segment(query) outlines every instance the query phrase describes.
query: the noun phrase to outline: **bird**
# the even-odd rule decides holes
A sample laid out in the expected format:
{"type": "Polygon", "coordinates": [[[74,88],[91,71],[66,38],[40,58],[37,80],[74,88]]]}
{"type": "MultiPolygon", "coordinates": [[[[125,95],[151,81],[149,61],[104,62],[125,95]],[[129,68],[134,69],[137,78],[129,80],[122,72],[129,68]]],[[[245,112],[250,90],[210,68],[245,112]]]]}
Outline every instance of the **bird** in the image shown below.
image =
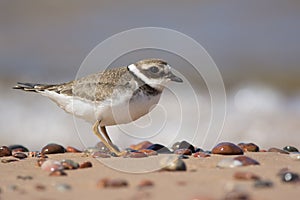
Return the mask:
{"type": "Polygon", "coordinates": [[[171,81],[180,83],[184,81],[174,74],[169,64],[161,59],[153,58],[151,59],[144,59],[122,67],[107,69],[66,83],[56,84],[23,83],[19,82],[12,88],[29,92],[35,92],[47,97],[53,101],[66,112],[93,124],[92,129],[94,133],[112,153],[118,156],[124,155],[125,151],[120,151],[113,143],[105,127],[121,124],[126,124],[136,120],[150,112],[153,107],[158,104],[161,95],[167,83],[171,81]]]}

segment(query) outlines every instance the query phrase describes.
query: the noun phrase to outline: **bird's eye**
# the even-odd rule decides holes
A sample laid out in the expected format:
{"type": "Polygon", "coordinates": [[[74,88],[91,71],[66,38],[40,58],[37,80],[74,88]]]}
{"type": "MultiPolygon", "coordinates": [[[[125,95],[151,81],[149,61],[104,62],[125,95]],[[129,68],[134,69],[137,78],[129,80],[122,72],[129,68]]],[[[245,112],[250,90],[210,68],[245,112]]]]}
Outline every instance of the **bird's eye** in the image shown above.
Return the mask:
{"type": "Polygon", "coordinates": [[[155,73],[157,73],[159,71],[158,67],[154,66],[153,66],[149,68],[150,72],[155,73]]]}

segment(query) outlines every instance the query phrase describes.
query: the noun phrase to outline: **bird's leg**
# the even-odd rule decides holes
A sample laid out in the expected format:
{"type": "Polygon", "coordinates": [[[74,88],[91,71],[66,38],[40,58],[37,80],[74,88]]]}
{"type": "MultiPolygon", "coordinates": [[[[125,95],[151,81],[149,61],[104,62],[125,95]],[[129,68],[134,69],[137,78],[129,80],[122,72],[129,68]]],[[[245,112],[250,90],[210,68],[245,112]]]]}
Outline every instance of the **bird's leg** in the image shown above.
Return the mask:
{"type": "Polygon", "coordinates": [[[93,131],[95,134],[104,144],[110,151],[114,153],[118,156],[120,156],[124,155],[124,152],[121,152],[114,147],[107,133],[106,128],[101,126],[101,130],[103,133],[105,137],[100,133],[98,128],[100,124],[100,121],[97,120],[95,124],[93,126],[93,131]]]}

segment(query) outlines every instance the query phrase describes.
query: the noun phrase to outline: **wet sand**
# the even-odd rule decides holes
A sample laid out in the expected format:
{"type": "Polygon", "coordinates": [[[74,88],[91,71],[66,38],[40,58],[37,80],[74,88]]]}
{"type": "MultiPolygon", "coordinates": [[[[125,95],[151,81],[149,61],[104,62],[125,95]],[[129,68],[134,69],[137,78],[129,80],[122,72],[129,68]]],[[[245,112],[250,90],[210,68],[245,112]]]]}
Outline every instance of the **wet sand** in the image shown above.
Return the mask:
{"type": "MultiPolygon", "coordinates": [[[[268,199],[298,199],[300,194],[300,183],[283,183],[277,174],[283,168],[289,168],[292,172],[300,173],[300,162],[292,159],[289,155],[272,152],[249,152],[244,154],[260,162],[260,165],[221,169],[215,166],[222,158],[235,156],[212,155],[207,158],[195,158],[191,156],[183,161],[187,164],[187,171],[160,171],[137,174],[121,172],[107,167],[95,158],[83,156],[83,153],[50,154],[48,157],[55,160],[71,159],[78,163],[82,163],[89,160],[94,165],[90,168],[71,170],[65,170],[68,176],[49,176],[49,172],[43,170],[37,166],[37,158],[28,158],[14,162],[8,163],[0,163],[0,186],[1,188],[0,199],[63,199],[169,199],[224,199],[230,192],[235,191],[243,195],[247,195],[251,199],[263,200],[268,199]],[[273,187],[259,188],[255,188],[253,180],[238,180],[234,178],[234,173],[242,171],[252,172],[257,175],[263,180],[268,180],[273,183],[273,187]],[[123,179],[127,181],[128,186],[117,188],[102,188],[96,185],[102,178],[123,179]],[[154,185],[144,188],[139,188],[138,185],[144,180],[150,180],[154,185]],[[60,184],[66,184],[71,187],[68,189],[61,189],[60,184]],[[31,177],[27,179],[26,176],[31,177]]],[[[117,162],[126,164],[132,160],[141,159],[147,160],[152,159],[156,159],[155,156],[144,158],[107,158],[117,162]]],[[[2,156],[1,160],[9,158],[2,156]]]]}

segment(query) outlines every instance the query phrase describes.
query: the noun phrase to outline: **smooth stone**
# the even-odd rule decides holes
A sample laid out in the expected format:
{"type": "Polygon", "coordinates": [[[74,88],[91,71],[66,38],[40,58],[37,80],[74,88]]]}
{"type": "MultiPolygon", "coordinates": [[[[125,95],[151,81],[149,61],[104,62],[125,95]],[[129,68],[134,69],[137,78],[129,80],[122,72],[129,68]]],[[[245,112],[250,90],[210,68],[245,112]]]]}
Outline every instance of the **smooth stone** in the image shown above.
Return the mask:
{"type": "Polygon", "coordinates": [[[143,158],[148,157],[147,154],[146,154],[142,152],[130,152],[126,153],[123,157],[126,158],[143,158]]]}
{"type": "Polygon", "coordinates": [[[49,171],[49,172],[57,170],[63,170],[64,168],[60,162],[55,160],[48,160],[44,161],[41,165],[41,169],[45,171],[49,171]]]}
{"type": "Polygon", "coordinates": [[[129,185],[127,181],[123,179],[111,179],[105,178],[100,180],[99,180],[97,184],[97,187],[100,188],[116,188],[127,187],[129,185]]]}
{"type": "Polygon", "coordinates": [[[298,153],[295,152],[293,152],[289,154],[290,157],[295,160],[300,160],[300,153],[296,152],[298,153]]]}
{"type": "Polygon", "coordinates": [[[192,151],[192,153],[195,153],[195,149],[193,145],[186,141],[180,141],[182,142],[177,142],[174,144],[173,145],[171,149],[174,151],[178,150],[179,149],[188,149],[192,151]]]}
{"type": "Polygon", "coordinates": [[[160,165],[161,165],[163,171],[186,171],[187,169],[185,162],[181,159],[177,158],[173,156],[169,156],[169,157],[162,158],[160,161],[160,165]]]}
{"type": "Polygon", "coordinates": [[[286,172],[282,174],[281,177],[282,182],[289,183],[291,183],[300,182],[300,179],[298,174],[296,173],[290,172],[286,172]]]}
{"type": "Polygon", "coordinates": [[[259,152],[259,148],[256,144],[252,143],[239,143],[238,146],[245,152],[259,152]]]}
{"type": "Polygon", "coordinates": [[[80,153],[83,151],[76,149],[76,148],[71,146],[67,146],[66,148],[66,152],[73,153],[80,153]]]}
{"type": "Polygon", "coordinates": [[[86,168],[91,168],[92,167],[92,163],[88,161],[86,162],[85,162],[81,164],[80,164],[79,168],[81,169],[86,168]]]}
{"type": "Polygon", "coordinates": [[[49,143],[51,144],[48,144],[42,148],[41,153],[44,154],[52,154],[65,153],[66,151],[64,147],[58,144],[53,143],[49,143]]]}
{"type": "Polygon", "coordinates": [[[268,188],[273,187],[273,182],[266,180],[256,180],[254,183],[254,187],[257,188],[268,188]]]}
{"type": "Polygon", "coordinates": [[[224,168],[233,168],[243,166],[243,163],[242,162],[238,160],[234,160],[233,158],[226,158],[221,160],[217,163],[217,167],[224,168]]]}
{"type": "Polygon", "coordinates": [[[73,188],[71,186],[67,184],[62,183],[57,185],[56,184],[56,189],[61,192],[63,192],[71,190],[73,188]]]}
{"type": "Polygon", "coordinates": [[[79,168],[79,164],[76,162],[72,160],[68,159],[65,159],[61,161],[61,164],[65,170],[71,170],[79,168]]]}
{"type": "Polygon", "coordinates": [[[141,180],[138,184],[137,187],[140,189],[149,188],[154,186],[154,182],[150,180],[146,179],[145,180],[141,180]]]}
{"type": "Polygon", "coordinates": [[[98,150],[97,152],[94,152],[91,154],[93,158],[109,158],[112,156],[108,153],[106,153],[98,150]]]}
{"type": "Polygon", "coordinates": [[[260,178],[260,177],[252,172],[247,172],[237,171],[239,172],[235,172],[233,176],[234,176],[235,179],[242,180],[259,180],[260,178]]]}
{"type": "Polygon", "coordinates": [[[11,150],[6,146],[1,146],[0,149],[0,157],[11,156],[12,154],[11,155],[11,150]]]}
{"type": "Polygon", "coordinates": [[[25,153],[19,152],[17,152],[13,154],[13,157],[20,159],[24,159],[28,157],[27,156],[25,153]]]}
{"type": "Polygon", "coordinates": [[[299,150],[295,147],[291,146],[287,146],[283,148],[284,151],[291,152],[299,152],[299,150]]]}
{"type": "Polygon", "coordinates": [[[134,150],[137,150],[146,149],[152,145],[154,144],[148,141],[143,141],[139,143],[134,145],[130,145],[129,149],[130,148],[134,150]]]}
{"type": "Polygon", "coordinates": [[[273,148],[275,147],[268,149],[268,152],[275,152],[283,154],[289,154],[289,152],[282,150],[278,148],[273,148]]]}
{"type": "Polygon", "coordinates": [[[192,155],[192,151],[189,149],[178,149],[174,151],[175,154],[182,155],[192,155]]]}
{"type": "Polygon", "coordinates": [[[143,152],[144,153],[148,156],[151,156],[158,155],[158,153],[156,151],[148,149],[142,149],[140,150],[139,151],[139,152],[143,152]]]}
{"type": "Polygon", "coordinates": [[[218,144],[212,149],[212,153],[214,154],[229,155],[241,155],[243,154],[243,150],[238,146],[232,143],[228,142],[223,142],[218,144]]]}
{"type": "Polygon", "coordinates": [[[50,172],[49,176],[67,176],[67,173],[62,170],[55,170],[51,172],[50,172]]]}
{"type": "Polygon", "coordinates": [[[14,144],[16,145],[11,145],[7,147],[13,152],[29,152],[28,148],[27,148],[22,145],[14,144]]]}
{"type": "Polygon", "coordinates": [[[153,150],[159,152],[157,153],[166,154],[172,154],[172,152],[166,147],[160,144],[154,144],[150,146],[146,149],[148,149],[153,150]]]}
{"type": "Polygon", "coordinates": [[[243,166],[254,165],[259,165],[261,164],[257,161],[247,156],[237,156],[239,157],[235,157],[234,160],[237,160],[241,162],[243,166]]]}
{"type": "MultiPolygon", "coordinates": [[[[98,150],[99,152],[99,150],[104,153],[111,153],[111,151],[107,148],[103,142],[98,142],[95,146],[98,150]]],[[[119,148],[115,145],[114,144],[112,145],[116,148],[115,149],[119,150],[119,148]]]]}
{"type": "Polygon", "coordinates": [[[212,156],[211,155],[207,153],[199,151],[199,152],[194,153],[193,156],[193,157],[200,158],[204,158],[212,156]]]}

